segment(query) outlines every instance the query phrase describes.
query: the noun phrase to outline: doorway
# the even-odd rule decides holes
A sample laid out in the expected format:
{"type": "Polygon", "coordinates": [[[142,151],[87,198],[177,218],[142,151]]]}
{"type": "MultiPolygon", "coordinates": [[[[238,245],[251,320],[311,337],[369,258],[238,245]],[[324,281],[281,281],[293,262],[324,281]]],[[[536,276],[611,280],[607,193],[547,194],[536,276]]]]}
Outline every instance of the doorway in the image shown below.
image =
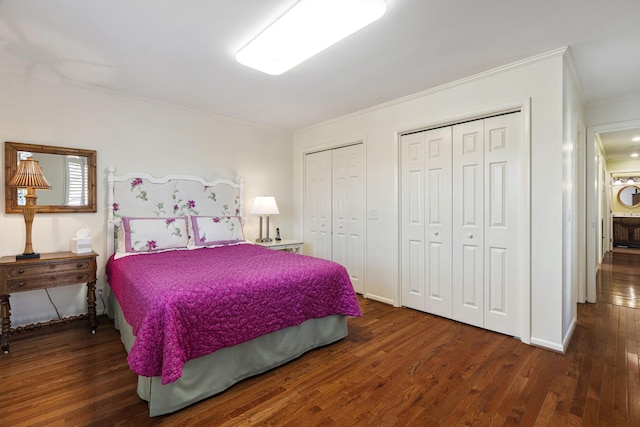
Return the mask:
{"type": "MultiPolygon", "coordinates": [[[[608,146],[608,153],[603,144],[603,136],[615,132],[635,130],[640,136],[640,119],[626,122],[596,126],[587,129],[587,136],[586,193],[586,277],[584,294],[580,288],[578,295],[584,295],[584,298],[579,298],[579,302],[595,302],[598,298],[597,278],[601,271],[607,270],[611,275],[617,263],[613,262],[613,258],[607,260],[607,256],[613,257],[619,255],[620,251],[611,251],[612,245],[611,231],[612,227],[611,186],[611,172],[625,172],[640,171],[640,156],[634,160],[629,157],[630,152],[625,154],[617,153],[615,145],[608,146]],[[614,159],[614,155],[627,156],[614,159]]],[[[627,152],[636,144],[640,150],[640,141],[628,141],[627,152]]]]}

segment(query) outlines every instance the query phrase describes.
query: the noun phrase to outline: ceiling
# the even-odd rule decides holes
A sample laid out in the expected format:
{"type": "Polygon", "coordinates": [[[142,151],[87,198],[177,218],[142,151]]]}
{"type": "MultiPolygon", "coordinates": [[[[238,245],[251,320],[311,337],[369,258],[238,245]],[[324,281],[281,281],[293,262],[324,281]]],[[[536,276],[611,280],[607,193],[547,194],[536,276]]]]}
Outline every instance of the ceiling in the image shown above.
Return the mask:
{"type": "Polygon", "coordinates": [[[569,49],[588,104],[640,92],[640,0],[455,0],[387,0],[387,13],[381,19],[282,75],[273,77],[243,66],[233,60],[236,52],[297,1],[291,0],[0,0],[0,64],[30,75],[41,74],[211,112],[284,129],[298,129],[565,46],[569,49]]]}
{"type": "Polygon", "coordinates": [[[607,132],[603,132],[599,134],[601,142],[606,154],[606,158],[608,162],[615,161],[633,161],[638,163],[638,170],[640,170],[640,157],[633,158],[629,157],[631,153],[636,153],[640,154],[640,129],[637,128],[631,129],[607,132]]]}

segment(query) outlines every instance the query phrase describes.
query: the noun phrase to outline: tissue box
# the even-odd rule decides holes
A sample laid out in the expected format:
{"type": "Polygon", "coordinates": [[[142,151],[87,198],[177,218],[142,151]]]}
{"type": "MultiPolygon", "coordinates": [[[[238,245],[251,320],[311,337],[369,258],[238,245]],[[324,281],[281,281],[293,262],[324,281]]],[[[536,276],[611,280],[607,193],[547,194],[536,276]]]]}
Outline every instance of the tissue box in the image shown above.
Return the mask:
{"type": "Polygon", "coordinates": [[[91,238],[71,238],[70,247],[71,245],[71,252],[78,254],[87,253],[92,252],[92,247],[91,238]]]}

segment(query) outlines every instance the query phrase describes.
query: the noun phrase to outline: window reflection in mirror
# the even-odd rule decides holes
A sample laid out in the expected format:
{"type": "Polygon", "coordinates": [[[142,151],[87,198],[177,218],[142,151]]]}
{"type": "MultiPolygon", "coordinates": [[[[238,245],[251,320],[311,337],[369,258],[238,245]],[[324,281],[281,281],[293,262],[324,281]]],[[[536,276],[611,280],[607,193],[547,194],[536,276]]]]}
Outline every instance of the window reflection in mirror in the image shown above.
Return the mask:
{"type": "MultiPolygon", "coordinates": [[[[26,158],[30,157],[38,161],[43,171],[46,171],[45,176],[51,185],[51,189],[46,191],[37,191],[38,198],[37,203],[41,205],[83,206],[88,204],[88,166],[86,157],[71,155],[65,155],[41,153],[36,153],[25,151],[18,151],[18,162],[26,158]]],[[[26,189],[18,189],[18,205],[22,206],[26,205],[26,189]]]]}
{"type": "Polygon", "coordinates": [[[618,200],[621,205],[630,208],[640,206],[640,187],[633,185],[628,185],[620,189],[618,193],[618,200]]]}

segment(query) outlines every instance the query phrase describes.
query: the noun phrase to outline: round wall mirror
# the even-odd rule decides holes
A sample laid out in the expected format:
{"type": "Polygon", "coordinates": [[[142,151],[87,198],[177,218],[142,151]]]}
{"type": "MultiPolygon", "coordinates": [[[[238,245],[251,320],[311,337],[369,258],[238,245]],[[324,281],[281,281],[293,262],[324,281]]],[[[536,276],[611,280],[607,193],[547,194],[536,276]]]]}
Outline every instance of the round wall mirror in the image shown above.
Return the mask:
{"type": "Polygon", "coordinates": [[[618,193],[617,199],[620,204],[625,207],[631,208],[635,207],[640,206],[640,187],[633,185],[629,185],[621,188],[618,193]]]}

